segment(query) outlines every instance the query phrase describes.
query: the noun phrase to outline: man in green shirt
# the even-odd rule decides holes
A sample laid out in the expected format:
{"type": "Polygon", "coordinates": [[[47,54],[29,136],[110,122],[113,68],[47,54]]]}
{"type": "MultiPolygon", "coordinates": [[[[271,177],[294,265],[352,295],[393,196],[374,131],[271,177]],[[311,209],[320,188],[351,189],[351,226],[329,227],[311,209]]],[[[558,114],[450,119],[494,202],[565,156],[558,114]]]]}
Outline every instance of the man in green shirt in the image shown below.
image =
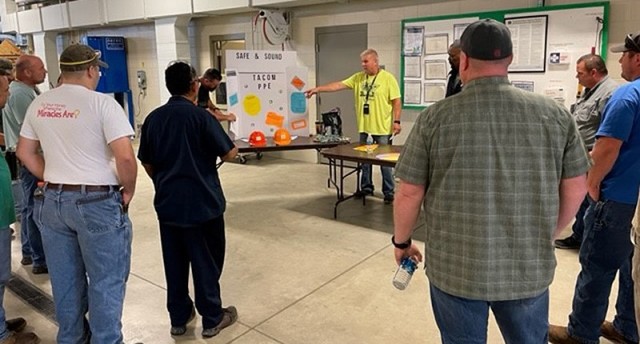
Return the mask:
{"type": "Polygon", "coordinates": [[[556,262],[551,240],[572,220],[586,192],[586,172],[589,167],[588,156],[571,114],[548,98],[514,88],[507,79],[508,69],[513,57],[510,32],[504,24],[487,18],[470,24],[461,37],[460,73],[464,87],[459,94],[436,103],[421,113],[408,138],[396,167],[396,176],[400,181],[394,208],[394,254],[398,264],[405,256],[421,261],[423,255],[410,239],[422,205],[426,213],[425,269],[430,283],[430,295],[435,317],[444,343],[486,343],[488,312],[492,309],[506,343],[533,344],[547,343],[549,286],[552,281],[556,262]]]}
{"type": "MultiPolygon", "coordinates": [[[[392,74],[380,68],[378,61],[378,53],[372,49],[366,49],[360,56],[363,70],[342,81],[338,81],[307,90],[304,95],[308,98],[320,92],[333,92],[351,88],[354,92],[356,117],[360,143],[365,143],[370,134],[374,143],[385,144],[391,144],[391,137],[401,132],[401,96],[397,81],[392,74]]],[[[394,183],[392,167],[381,167],[383,179],[383,188],[384,200],[386,204],[391,204],[394,199],[394,183]]],[[[374,186],[372,182],[372,176],[371,165],[362,165],[361,190],[357,196],[373,195],[374,186]]]]}

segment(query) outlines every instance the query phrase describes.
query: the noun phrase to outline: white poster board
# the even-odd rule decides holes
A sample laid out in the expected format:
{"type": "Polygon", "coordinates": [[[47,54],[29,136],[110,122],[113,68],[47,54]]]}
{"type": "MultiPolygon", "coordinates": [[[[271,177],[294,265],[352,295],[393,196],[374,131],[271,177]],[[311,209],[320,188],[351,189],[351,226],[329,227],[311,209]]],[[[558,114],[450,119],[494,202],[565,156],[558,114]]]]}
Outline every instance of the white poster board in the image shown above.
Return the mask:
{"type": "Polygon", "coordinates": [[[292,136],[309,136],[308,111],[307,102],[303,92],[308,82],[308,68],[297,66],[296,52],[289,51],[226,50],[226,56],[227,102],[229,111],[237,115],[237,120],[231,124],[230,131],[233,139],[247,138],[254,130],[260,130],[267,136],[273,136],[276,130],[280,128],[286,128],[292,136]]]}

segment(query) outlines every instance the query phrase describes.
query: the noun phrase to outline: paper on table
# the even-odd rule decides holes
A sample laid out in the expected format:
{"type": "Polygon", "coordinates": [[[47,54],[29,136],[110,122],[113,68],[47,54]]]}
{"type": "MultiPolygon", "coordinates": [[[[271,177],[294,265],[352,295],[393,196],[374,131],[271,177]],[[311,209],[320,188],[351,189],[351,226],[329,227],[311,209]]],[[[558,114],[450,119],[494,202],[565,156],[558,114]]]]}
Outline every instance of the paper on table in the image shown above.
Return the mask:
{"type": "Polygon", "coordinates": [[[393,161],[398,161],[400,154],[401,153],[386,153],[382,154],[376,155],[376,158],[380,160],[393,161]]]}
{"type": "Polygon", "coordinates": [[[353,149],[358,151],[365,152],[371,152],[378,148],[378,144],[373,144],[371,145],[363,145],[355,147],[353,149]]]}

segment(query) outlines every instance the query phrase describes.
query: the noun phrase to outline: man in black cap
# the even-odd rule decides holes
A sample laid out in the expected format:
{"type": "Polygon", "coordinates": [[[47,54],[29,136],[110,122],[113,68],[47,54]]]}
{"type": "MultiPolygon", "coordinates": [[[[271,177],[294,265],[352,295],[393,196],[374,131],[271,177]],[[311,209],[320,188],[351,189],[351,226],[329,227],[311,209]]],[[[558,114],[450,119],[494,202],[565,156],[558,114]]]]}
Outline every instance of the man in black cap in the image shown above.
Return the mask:
{"type": "MultiPolygon", "coordinates": [[[[581,270],[577,278],[568,327],[551,325],[549,329],[549,341],[555,344],[598,343],[600,335],[615,343],[638,343],[639,338],[634,313],[634,287],[632,276],[633,243],[629,239],[631,232],[631,224],[638,199],[640,184],[640,92],[640,33],[627,35],[623,44],[612,47],[611,51],[621,53],[620,61],[623,78],[629,82],[616,89],[607,103],[591,154],[593,165],[588,175],[588,190],[589,204],[584,219],[584,233],[579,255],[581,270]],[[610,292],[617,273],[618,289],[616,304],[616,314],[612,322],[606,321],[610,292]]],[[[636,244],[639,238],[636,234],[636,244]]]]}
{"type": "Polygon", "coordinates": [[[137,165],[131,143],[134,132],[123,109],[112,97],[95,91],[100,77],[100,67],[108,66],[99,59],[100,54],[87,45],[78,44],[67,47],[60,56],[60,69],[62,73],[63,84],[36,97],[28,108],[17,148],[17,156],[31,173],[45,183],[34,193],[34,219],[40,229],[50,275],[57,321],[59,325],[57,343],[123,343],[121,319],[127,279],[130,270],[132,227],[126,210],[135,192],[137,165]]]}
{"type": "Polygon", "coordinates": [[[422,206],[426,218],[425,269],[429,280],[432,308],[444,343],[486,343],[488,314],[492,310],[506,343],[535,344],[546,342],[548,326],[549,285],[552,281],[556,263],[552,243],[552,238],[572,220],[586,192],[586,172],[589,167],[588,156],[571,114],[550,99],[512,86],[507,77],[512,57],[512,44],[508,27],[494,20],[486,19],[468,25],[461,38],[460,74],[464,87],[458,95],[437,102],[422,112],[407,139],[396,168],[400,184],[394,208],[394,252],[397,263],[407,256],[420,261],[423,255],[411,241],[411,235],[422,206]]]}

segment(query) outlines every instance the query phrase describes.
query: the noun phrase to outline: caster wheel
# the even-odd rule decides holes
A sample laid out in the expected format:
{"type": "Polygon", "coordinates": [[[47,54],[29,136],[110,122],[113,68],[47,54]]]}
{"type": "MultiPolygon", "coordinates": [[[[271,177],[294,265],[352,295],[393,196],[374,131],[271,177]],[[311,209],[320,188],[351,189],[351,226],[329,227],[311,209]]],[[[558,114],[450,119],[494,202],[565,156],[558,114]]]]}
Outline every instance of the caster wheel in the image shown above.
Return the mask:
{"type": "Polygon", "coordinates": [[[257,160],[261,160],[263,158],[263,154],[260,152],[259,151],[256,155],[257,160]]]}
{"type": "Polygon", "coordinates": [[[247,158],[243,156],[239,157],[239,162],[242,164],[246,164],[247,162],[247,158]]]}

